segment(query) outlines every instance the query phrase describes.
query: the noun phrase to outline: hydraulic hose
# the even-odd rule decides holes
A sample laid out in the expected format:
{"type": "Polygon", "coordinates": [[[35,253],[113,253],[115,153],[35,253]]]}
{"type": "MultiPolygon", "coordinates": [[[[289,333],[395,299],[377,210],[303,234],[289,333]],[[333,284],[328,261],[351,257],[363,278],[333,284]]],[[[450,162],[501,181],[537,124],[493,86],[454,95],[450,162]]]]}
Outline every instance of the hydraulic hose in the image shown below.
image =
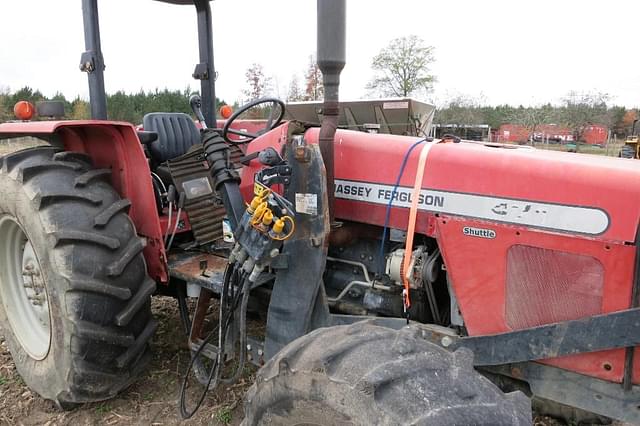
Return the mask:
{"type": "Polygon", "coordinates": [[[231,227],[234,231],[245,209],[239,187],[240,177],[230,161],[230,153],[229,146],[216,130],[212,129],[208,129],[204,131],[202,138],[203,146],[206,159],[209,165],[215,188],[222,195],[223,201],[231,227]]]}

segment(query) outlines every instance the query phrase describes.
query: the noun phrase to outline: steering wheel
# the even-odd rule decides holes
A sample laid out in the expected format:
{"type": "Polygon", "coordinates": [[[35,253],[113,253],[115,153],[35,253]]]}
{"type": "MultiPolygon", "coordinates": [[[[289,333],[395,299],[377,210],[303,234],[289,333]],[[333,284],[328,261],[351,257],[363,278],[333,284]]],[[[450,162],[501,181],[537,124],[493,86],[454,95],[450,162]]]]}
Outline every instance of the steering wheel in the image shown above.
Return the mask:
{"type": "Polygon", "coordinates": [[[249,143],[260,135],[278,126],[284,117],[285,109],[285,105],[283,101],[279,99],[266,97],[255,100],[244,105],[232,114],[227,120],[222,131],[222,135],[226,142],[235,145],[239,145],[249,143]],[[263,104],[269,104],[269,103],[273,104],[265,128],[256,133],[254,133],[232,129],[231,125],[240,115],[257,106],[263,104]],[[241,141],[230,139],[229,134],[244,137],[241,141]],[[274,111],[279,108],[279,114],[274,118],[274,111]]]}

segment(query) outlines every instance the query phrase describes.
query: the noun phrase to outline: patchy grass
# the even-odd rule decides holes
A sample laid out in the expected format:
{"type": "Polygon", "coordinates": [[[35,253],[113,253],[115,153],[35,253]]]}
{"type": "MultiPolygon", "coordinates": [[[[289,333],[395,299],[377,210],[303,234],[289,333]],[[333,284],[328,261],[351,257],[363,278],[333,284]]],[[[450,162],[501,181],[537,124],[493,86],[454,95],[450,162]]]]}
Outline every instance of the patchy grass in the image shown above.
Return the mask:
{"type": "Polygon", "coordinates": [[[221,423],[225,425],[227,425],[231,423],[232,419],[232,412],[230,408],[231,407],[223,407],[218,410],[215,415],[216,420],[221,423]]]}
{"type": "Polygon", "coordinates": [[[111,411],[112,410],[111,406],[107,403],[100,403],[96,408],[96,412],[99,414],[105,414],[111,411]]]}
{"type": "MultiPolygon", "coordinates": [[[[616,144],[612,143],[602,147],[590,145],[582,144],[577,145],[576,152],[598,155],[617,157],[624,143],[617,142],[616,144]]],[[[553,144],[535,143],[534,146],[539,149],[558,151],[565,152],[569,152],[569,148],[567,145],[559,144],[553,144]]]]}

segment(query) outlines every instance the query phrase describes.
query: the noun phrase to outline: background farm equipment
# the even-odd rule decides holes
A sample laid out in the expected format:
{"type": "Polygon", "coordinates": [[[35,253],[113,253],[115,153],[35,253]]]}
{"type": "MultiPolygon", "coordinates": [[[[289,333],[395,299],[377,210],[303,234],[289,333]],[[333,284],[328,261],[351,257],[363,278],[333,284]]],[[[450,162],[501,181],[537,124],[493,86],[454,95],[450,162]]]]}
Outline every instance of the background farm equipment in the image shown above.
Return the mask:
{"type": "Polygon", "coordinates": [[[635,132],[636,124],[638,120],[634,120],[632,126],[631,135],[627,136],[621,149],[619,156],[623,158],[631,158],[636,159],[640,158],[640,143],[639,136],[635,132]]]}

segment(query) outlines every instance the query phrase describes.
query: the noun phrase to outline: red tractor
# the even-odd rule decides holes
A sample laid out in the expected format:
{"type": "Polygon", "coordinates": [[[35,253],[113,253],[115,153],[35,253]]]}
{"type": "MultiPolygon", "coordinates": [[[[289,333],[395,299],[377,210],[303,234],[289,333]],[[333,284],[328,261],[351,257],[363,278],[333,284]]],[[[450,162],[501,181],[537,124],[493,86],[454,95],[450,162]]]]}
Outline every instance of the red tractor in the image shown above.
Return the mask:
{"type": "MultiPolygon", "coordinates": [[[[640,422],[640,363],[633,359],[640,340],[639,172],[634,161],[462,141],[337,130],[339,75],[345,63],[345,0],[318,0],[318,64],[323,73],[325,92],[321,127],[282,119],[286,106],[277,99],[262,99],[243,107],[217,129],[210,7],[207,0],[165,0],[196,6],[201,57],[193,76],[201,81],[201,96],[191,102],[202,129],[187,115],[165,112],[146,115],[140,132],[131,124],[107,121],[96,0],[83,0],[86,48],[80,67],[89,75],[92,121],[17,121],[0,125],[0,137],[30,136],[49,143],[0,157],[0,324],[20,375],[33,390],[64,408],[113,397],[134,381],[149,359],[149,341],[157,325],[151,314],[150,297],[157,292],[176,296],[192,353],[190,371],[207,389],[235,380],[246,361],[262,366],[245,400],[245,424],[464,424],[531,424],[531,396],[547,410],[586,418],[585,412],[636,423],[640,422]],[[247,311],[266,314],[266,331],[262,338],[247,335],[247,311]],[[237,121],[242,112],[271,103],[273,113],[260,124],[237,121]],[[208,312],[216,300],[217,324],[208,329],[208,312]],[[234,235],[224,238],[225,219],[234,235]],[[191,313],[188,297],[198,297],[191,313]]],[[[195,410],[182,398],[181,413],[187,418],[195,410]]]]}

